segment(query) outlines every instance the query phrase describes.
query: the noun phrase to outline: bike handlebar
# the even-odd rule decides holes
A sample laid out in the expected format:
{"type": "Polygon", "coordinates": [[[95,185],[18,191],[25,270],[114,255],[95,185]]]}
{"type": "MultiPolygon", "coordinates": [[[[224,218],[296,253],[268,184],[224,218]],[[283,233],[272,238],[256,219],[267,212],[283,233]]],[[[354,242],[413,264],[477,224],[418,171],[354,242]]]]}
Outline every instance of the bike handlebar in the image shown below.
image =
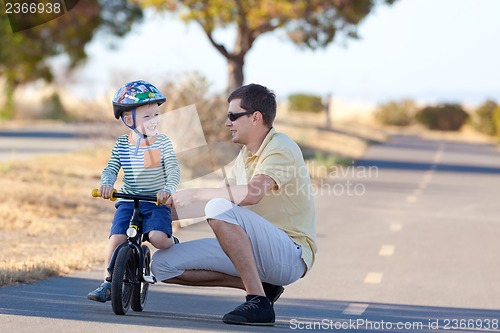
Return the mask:
{"type": "MultiPolygon", "coordinates": [[[[118,191],[114,188],[109,199],[112,201],[116,201],[118,197],[119,198],[137,200],[156,202],[157,205],[161,205],[165,202],[160,202],[158,198],[156,197],[151,196],[139,195],[128,194],[117,192],[118,191]]],[[[93,189],[91,193],[92,197],[101,197],[101,195],[99,189],[93,189]]]]}

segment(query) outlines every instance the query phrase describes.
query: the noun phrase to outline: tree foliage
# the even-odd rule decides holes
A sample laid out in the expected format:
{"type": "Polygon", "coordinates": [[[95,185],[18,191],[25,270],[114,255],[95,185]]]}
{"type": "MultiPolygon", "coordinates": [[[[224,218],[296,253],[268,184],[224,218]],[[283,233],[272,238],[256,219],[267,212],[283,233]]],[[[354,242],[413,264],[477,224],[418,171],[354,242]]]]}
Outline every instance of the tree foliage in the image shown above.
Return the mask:
{"type": "Polygon", "coordinates": [[[417,112],[416,116],[416,120],[431,130],[452,131],[458,131],[469,117],[468,113],[464,110],[460,104],[445,103],[434,106],[427,106],[417,112]]]}
{"type": "Polygon", "coordinates": [[[69,61],[69,68],[73,68],[86,58],[85,46],[100,31],[119,36],[125,35],[130,29],[133,23],[142,18],[142,11],[139,7],[124,0],[86,0],[80,2],[68,12],[58,18],[30,29],[13,33],[7,15],[0,15],[0,75],[7,83],[7,103],[3,111],[3,115],[8,117],[12,116],[13,108],[13,96],[14,90],[18,85],[41,79],[50,82],[53,78],[53,73],[50,64],[50,59],[61,54],[67,54],[69,61]]]}
{"type": "Polygon", "coordinates": [[[408,99],[398,101],[391,101],[384,103],[378,105],[374,113],[375,119],[380,123],[384,125],[401,126],[406,126],[411,125],[417,111],[417,107],[415,101],[408,99]]]}
{"type": "Polygon", "coordinates": [[[292,94],[288,96],[288,108],[290,111],[309,112],[317,113],[321,112],[324,108],[323,103],[322,105],[321,97],[316,95],[310,94],[305,94],[299,93],[297,94],[292,94]]]}
{"type": "Polygon", "coordinates": [[[325,47],[332,42],[337,35],[342,34],[348,38],[358,38],[357,29],[358,24],[371,12],[378,3],[392,4],[396,0],[248,0],[129,0],[144,6],[154,6],[158,9],[178,13],[185,22],[194,21],[200,25],[211,43],[228,61],[229,75],[228,89],[231,90],[243,84],[243,69],[245,56],[260,35],[279,29],[284,29],[292,42],[301,47],[315,49],[325,47]],[[235,28],[237,32],[232,51],[215,39],[214,33],[217,28],[235,28]]]}
{"type": "Polygon", "coordinates": [[[489,135],[496,135],[497,131],[496,125],[494,117],[496,111],[499,107],[495,101],[491,100],[486,100],[483,104],[478,107],[472,115],[471,120],[472,126],[477,130],[482,133],[489,135]]]}

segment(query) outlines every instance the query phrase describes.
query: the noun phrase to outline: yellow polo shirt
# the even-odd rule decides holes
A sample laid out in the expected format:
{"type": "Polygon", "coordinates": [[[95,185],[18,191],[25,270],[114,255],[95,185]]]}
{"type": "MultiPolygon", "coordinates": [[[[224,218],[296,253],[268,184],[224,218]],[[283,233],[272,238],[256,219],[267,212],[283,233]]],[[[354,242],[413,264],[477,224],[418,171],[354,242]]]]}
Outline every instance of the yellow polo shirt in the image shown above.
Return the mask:
{"type": "Polygon", "coordinates": [[[234,166],[227,175],[228,183],[239,185],[247,185],[254,176],[261,174],[271,177],[277,185],[272,191],[264,196],[258,204],[247,207],[287,233],[295,243],[302,247],[302,258],[306,265],[308,270],[312,267],[317,249],[316,243],[315,212],[311,188],[310,177],[300,149],[294,141],[284,134],[276,132],[273,127],[265,138],[258,150],[254,155],[244,146],[237,157],[234,166]]]}

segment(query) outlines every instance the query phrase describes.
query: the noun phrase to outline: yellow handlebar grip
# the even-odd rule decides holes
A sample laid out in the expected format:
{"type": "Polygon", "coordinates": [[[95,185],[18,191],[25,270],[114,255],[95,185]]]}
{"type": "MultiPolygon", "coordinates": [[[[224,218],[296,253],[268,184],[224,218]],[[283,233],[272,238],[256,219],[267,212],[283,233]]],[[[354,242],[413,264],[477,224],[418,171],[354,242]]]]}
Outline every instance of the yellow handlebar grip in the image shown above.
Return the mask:
{"type": "MultiPolygon", "coordinates": [[[[93,189],[91,193],[93,197],[101,197],[101,193],[100,193],[99,189],[93,189]]],[[[114,189],[113,190],[111,193],[110,200],[112,201],[116,201],[117,199],[118,198],[114,197],[114,193],[118,192],[116,191],[118,190],[114,189]]]]}
{"type": "Polygon", "coordinates": [[[114,194],[118,191],[115,189],[113,189],[112,193],[111,191],[110,200],[112,201],[116,201],[117,199],[118,198],[114,197],[114,194]]]}

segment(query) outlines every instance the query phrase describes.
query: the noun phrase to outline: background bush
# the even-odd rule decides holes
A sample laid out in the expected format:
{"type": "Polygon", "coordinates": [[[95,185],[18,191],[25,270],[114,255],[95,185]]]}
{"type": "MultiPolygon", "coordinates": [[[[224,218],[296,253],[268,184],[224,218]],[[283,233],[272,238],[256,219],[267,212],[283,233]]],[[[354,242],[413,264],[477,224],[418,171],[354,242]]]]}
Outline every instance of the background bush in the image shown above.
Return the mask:
{"type": "Polygon", "coordinates": [[[496,134],[500,139],[500,106],[496,106],[498,107],[495,109],[493,117],[494,119],[496,130],[496,134]]]}
{"type": "Polygon", "coordinates": [[[198,114],[207,142],[229,141],[230,137],[229,131],[225,128],[225,124],[228,104],[225,95],[218,93],[210,93],[211,84],[206,77],[197,72],[187,73],[187,74],[179,80],[168,82],[163,90],[168,92],[168,98],[166,103],[167,111],[195,104],[198,114]]]}
{"type": "Polygon", "coordinates": [[[471,124],[476,130],[480,132],[491,136],[496,135],[497,131],[497,126],[495,122],[494,114],[498,107],[497,103],[491,100],[487,100],[480,106],[474,112],[471,117],[471,124]]]}
{"type": "Polygon", "coordinates": [[[289,108],[290,111],[299,111],[319,113],[324,109],[320,96],[308,94],[293,94],[288,96],[289,108]]]}
{"type": "Polygon", "coordinates": [[[62,103],[60,95],[55,91],[53,94],[47,97],[43,101],[43,108],[42,112],[45,116],[46,119],[70,121],[72,118],[67,111],[62,103]]]}
{"type": "Polygon", "coordinates": [[[427,106],[416,113],[416,120],[431,130],[454,131],[458,131],[467,120],[469,116],[463,109],[460,104],[442,104],[435,106],[427,106]]]}
{"type": "MultiPolygon", "coordinates": [[[[182,79],[166,83],[165,88],[161,90],[168,92],[166,106],[166,112],[194,104],[195,106],[207,145],[181,151],[177,153],[177,157],[181,170],[181,180],[182,182],[204,176],[225,166],[237,156],[240,147],[231,142],[231,137],[229,132],[225,125],[227,118],[227,110],[228,106],[226,94],[214,93],[210,92],[211,83],[204,76],[196,72],[186,74],[182,79]]],[[[186,125],[189,131],[190,124],[178,124],[180,129],[186,125]]],[[[188,138],[191,133],[185,133],[188,138]]]]}
{"type": "Polygon", "coordinates": [[[406,126],[410,125],[413,121],[417,110],[415,102],[412,100],[404,100],[400,101],[392,101],[378,105],[375,111],[374,116],[377,121],[384,125],[402,126],[406,126]]]}

